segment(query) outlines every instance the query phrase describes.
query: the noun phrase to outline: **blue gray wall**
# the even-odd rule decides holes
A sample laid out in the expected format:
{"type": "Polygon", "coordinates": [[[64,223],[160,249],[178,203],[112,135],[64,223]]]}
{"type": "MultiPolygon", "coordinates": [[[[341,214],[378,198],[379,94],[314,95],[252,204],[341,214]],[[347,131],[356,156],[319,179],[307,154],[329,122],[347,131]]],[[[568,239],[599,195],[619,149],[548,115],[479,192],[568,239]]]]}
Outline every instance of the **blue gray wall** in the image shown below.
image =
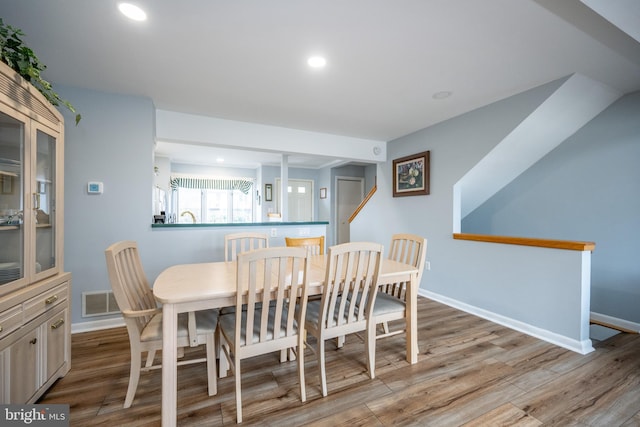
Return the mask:
{"type": "MultiPolygon", "coordinates": [[[[153,174],[154,114],[155,109],[151,100],[138,97],[110,94],[67,87],[59,87],[59,92],[66,99],[72,100],[73,104],[82,115],[82,119],[78,126],[74,126],[72,117],[65,113],[65,225],[65,270],[72,272],[72,323],[81,322],[81,291],[110,290],[103,251],[111,244],[120,240],[134,240],[146,242],[151,231],[150,222],[153,174]],[[104,193],[100,195],[88,195],[86,189],[88,180],[104,182],[104,193]]],[[[144,256],[149,260],[159,255],[149,250],[144,256]]],[[[157,248],[158,252],[169,249],[157,248]]]]}
{"type": "Polygon", "coordinates": [[[388,161],[378,167],[377,178],[378,191],[351,225],[351,240],[371,240],[387,245],[393,233],[407,232],[425,236],[428,240],[427,260],[432,268],[423,274],[420,293],[467,310],[581,352],[589,352],[591,345],[588,339],[588,320],[582,314],[589,311],[589,260],[582,253],[505,245],[492,245],[452,239],[454,213],[453,186],[494,147],[558,88],[562,81],[556,81],[470,112],[390,142],[387,147],[388,161]],[[430,195],[392,198],[392,160],[426,150],[431,152],[430,195]]]}
{"type": "Polygon", "coordinates": [[[463,219],[462,232],[473,233],[591,241],[597,242],[592,257],[591,311],[640,324],[640,264],[635,247],[640,238],[640,104],[640,93],[634,93],[620,99],[498,193],[463,219]]]}

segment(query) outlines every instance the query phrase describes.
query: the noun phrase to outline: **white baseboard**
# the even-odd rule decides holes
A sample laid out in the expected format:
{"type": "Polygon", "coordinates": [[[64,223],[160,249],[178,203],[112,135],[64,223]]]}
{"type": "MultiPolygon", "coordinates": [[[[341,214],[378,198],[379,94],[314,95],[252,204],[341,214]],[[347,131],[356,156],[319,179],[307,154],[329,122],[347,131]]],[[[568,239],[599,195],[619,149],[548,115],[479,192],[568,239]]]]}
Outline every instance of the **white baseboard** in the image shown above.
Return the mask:
{"type": "Polygon", "coordinates": [[[640,323],[637,323],[614,317],[594,312],[590,312],[590,318],[595,321],[603,323],[626,330],[633,331],[640,334],[640,323]]]}
{"type": "Polygon", "coordinates": [[[121,316],[116,318],[104,319],[72,324],[71,327],[71,334],[86,332],[94,331],[113,328],[125,326],[124,320],[121,316]]]}
{"type": "Polygon", "coordinates": [[[529,335],[550,343],[584,355],[595,350],[590,339],[579,341],[528,324],[520,321],[491,312],[423,289],[418,290],[419,295],[423,296],[460,310],[477,316],[493,322],[529,335]]]}

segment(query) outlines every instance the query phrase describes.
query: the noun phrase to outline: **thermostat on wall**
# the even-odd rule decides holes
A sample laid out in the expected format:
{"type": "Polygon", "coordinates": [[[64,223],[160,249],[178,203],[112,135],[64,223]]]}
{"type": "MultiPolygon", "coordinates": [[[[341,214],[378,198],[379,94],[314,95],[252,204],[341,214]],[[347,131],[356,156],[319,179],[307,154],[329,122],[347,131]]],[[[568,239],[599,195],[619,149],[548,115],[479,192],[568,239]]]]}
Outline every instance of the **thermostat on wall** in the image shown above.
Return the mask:
{"type": "Polygon", "coordinates": [[[87,188],[87,192],[90,194],[102,194],[103,192],[103,183],[101,182],[88,182],[87,188]]]}

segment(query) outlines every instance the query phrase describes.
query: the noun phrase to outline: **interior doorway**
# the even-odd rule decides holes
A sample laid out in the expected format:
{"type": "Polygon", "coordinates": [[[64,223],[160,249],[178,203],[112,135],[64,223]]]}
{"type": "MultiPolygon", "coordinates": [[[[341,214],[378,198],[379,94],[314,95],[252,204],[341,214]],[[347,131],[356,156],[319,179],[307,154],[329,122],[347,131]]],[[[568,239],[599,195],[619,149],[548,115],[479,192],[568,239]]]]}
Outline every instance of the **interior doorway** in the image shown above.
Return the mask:
{"type": "Polygon", "coordinates": [[[336,233],[336,244],[346,243],[350,241],[350,228],[349,219],[364,198],[364,178],[352,177],[336,177],[336,222],[337,226],[336,233]]]}

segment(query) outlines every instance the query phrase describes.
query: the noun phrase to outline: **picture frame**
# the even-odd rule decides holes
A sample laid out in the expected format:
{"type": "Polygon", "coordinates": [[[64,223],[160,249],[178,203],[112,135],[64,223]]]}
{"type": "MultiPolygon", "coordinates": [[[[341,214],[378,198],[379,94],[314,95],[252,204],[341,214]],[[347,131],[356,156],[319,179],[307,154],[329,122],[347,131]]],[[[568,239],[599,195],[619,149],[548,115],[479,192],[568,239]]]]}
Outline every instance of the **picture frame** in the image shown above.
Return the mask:
{"type": "Polygon", "coordinates": [[[273,194],[272,193],[273,189],[272,188],[272,184],[265,184],[264,199],[268,202],[272,201],[273,194]]]}
{"type": "Polygon", "coordinates": [[[326,199],[327,195],[327,188],[325,187],[321,188],[320,189],[320,199],[326,199]]]}
{"type": "Polygon", "coordinates": [[[393,160],[393,197],[398,197],[422,195],[426,195],[430,194],[430,150],[415,154],[393,160]]]}

